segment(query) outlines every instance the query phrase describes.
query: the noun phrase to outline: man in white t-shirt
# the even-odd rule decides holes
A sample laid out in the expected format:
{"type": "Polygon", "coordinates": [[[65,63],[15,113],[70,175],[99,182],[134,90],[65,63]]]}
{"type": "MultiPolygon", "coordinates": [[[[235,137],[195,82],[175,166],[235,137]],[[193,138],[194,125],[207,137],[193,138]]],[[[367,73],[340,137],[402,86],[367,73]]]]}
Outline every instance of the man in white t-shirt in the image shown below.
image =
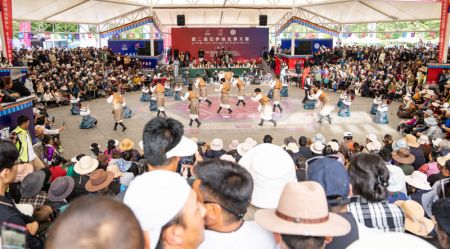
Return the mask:
{"type": "Polygon", "coordinates": [[[205,222],[206,229],[203,242],[198,249],[275,249],[276,245],[273,234],[259,226],[253,221],[244,221],[243,218],[249,205],[253,190],[253,181],[251,176],[247,170],[236,164],[231,162],[216,159],[211,161],[205,161],[198,164],[194,169],[194,173],[196,178],[193,184],[193,188],[196,192],[200,202],[204,203],[206,209],[205,222]]]}

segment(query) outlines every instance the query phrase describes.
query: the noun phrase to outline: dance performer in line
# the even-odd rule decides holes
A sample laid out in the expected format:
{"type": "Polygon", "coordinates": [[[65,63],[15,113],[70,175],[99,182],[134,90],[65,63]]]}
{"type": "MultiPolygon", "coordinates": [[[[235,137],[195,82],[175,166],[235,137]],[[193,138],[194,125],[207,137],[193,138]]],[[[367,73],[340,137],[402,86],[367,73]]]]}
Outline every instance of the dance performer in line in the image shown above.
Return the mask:
{"type": "Polygon", "coordinates": [[[382,102],[382,100],[381,96],[378,96],[374,98],[373,103],[371,107],[370,114],[375,115],[377,111],[378,107],[382,102]]]}
{"type": "Polygon", "coordinates": [[[378,106],[376,114],[374,118],[374,122],[380,124],[387,124],[389,123],[388,116],[388,110],[387,99],[383,99],[382,103],[378,106]]]}
{"type": "Polygon", "coordinates": [[[318,86],[314,86],[313,89],[313,95],[308,95],[308,99],[314,100],[318,100],[316,104],[316,109],[319,110],[318,117],[318,122],[321,123],[324,118],[326,118],[330,125],[332,119],[330,115],[332,111],[335,107],[329,104],[329,99],[326,93],[321,90],[318,86]]]}
{"type": "Polygon", "coordinates": [[[80,99],[77,95],[76,97],[72,95],[70,95],[70,97],[69,101],[71,104],[72,105],[71,110],[72,115],[80,115],[80,99]]]}
{"type": "Polygon", "coordinates": [[[201,123],[199,120],[199,97],[198,93],[194,92],[193,89],[192,85],[188,85],[188,92],[183,96],[181,96],[181,98],[184,102],[184,100],[188,100],[190,104],[189,107],[190,112],[189,115],[190,121],[189,126],[192,126],[193,121],[197,122],[197,127],[200,127],[201,123]]]}
{"type": "Polygon", "coordinates": [[[82,116],[82,120],[80,125],[80,129],[88,129],[92,128],[97,125],[98,121],[90,115],[91,113],[91,112],[88,106],[87,106],[80,108],[80,115],[82,116]]]}
{"type": "Polygon", "coordinates": [[[114,130],[117,130],[118,125],[122,126],[122,132],[123,132],[127,129],[125,125],[123,123],[123,107],[126,106],[125,98],[121,95],[117,87],[112,88],[113,94],[108,97],[107,102],[107,103],[111,103],[113,107],[114,120],[115,120],[114,130]]]}
{"type": "Polygon", "coordinates": [[[228,68],[224,74],[224,77],[227,82],[231,82],[234,74],[229,69],[228,68]]]}
{"type": "Polygon", "coordinates": [[[141,90],[142,92],[141,99],[140,97],[140,102],[148,102],[150,101],[150,97],[149,92],[150,91],[148,87],[144,85],[141,90]]]}
{"type": "Polygon", "coordinates": [[[276,79],[273,81],[272,81],[270,86],[273,90],[273,102],[274,100],[273,108],[273,112],[275,112],[277,106],[282,114],[283,110],[280,105],[281,98],[281,94],[282,84],[278,74],[277,76],[276,74],[276,79]]]}
{"type": "Polygon", "coordinates": [[[159,117],[160,113],[162,113],[165,119],[167,116],[165,112],[165,88],[163,84],[162,85],[161,80],[158,80],[156,85],[155,85],[151,88],[151,92],[156,95],[157,106],[158,108],[157,117],[159,117]]]}
{"type": "Polygon", "coordinates": [[[273,118],[273,112],[272,108],[270,104],[270,100],[267,96],[263,96],[261,93],[261,89],[257,87],[254,91],[256,95],[255,97],[251,97],[252,101],[259,102],[258,111],[260,112],[260,116],[261,120],[260,121],[259,126],[263,126],[264,122],[267,121],[271,122],[274,124],[274,128],[277,124],[277,123],[273,118]]]}
{"type": "Polygon", "coordinates": [[[234,84],[238,89],[238,99],[237,106],[239,106],[241,102],[245,108],[245,106],[246,106],[244,90],[245,90],[245,83],[238,75],[234,75],[234,84]]]}
{"type": "Polygon", "coordinates": [[[229,103],[229,93],[231,86],[230,82],[225,80],[225,78],[222,78],[221,81],[221,85],[219,89],[215,89],[215,91],[221,92],[221,95],[220,106],[217,112],[218,114],[224,108],[228,110],[229,114],[233,113],[229,103]]]}
{"type": "Polygon", "coordinates": [[[174,93],[174,100],[177,101],[181,101],[181,95],[182,85],[181,83],[177,83],[175,84],[174,93]]]}
{"type": "Polygon", "coordinates": [[[350,111],[350,107],[352,103],[351,97],[349,95],[345,95],[343,100],[342,101],[340,107],[339,105],[339,110],[338,115],[342,117],[350,117],[351,113],[350,111]]]}
{"type": "Polygon", "coordinates": [[[197,88],[199,88],[199,93],[200,97],[199,98],[200,102],[203,101],[207,102],[208,103],[208,107],[211,106],[212,102],[211,101],[207,99],[207,92],[206,83],[202,77],[200,77],[197,73],[196,77],[195,86],[197,88]]]}

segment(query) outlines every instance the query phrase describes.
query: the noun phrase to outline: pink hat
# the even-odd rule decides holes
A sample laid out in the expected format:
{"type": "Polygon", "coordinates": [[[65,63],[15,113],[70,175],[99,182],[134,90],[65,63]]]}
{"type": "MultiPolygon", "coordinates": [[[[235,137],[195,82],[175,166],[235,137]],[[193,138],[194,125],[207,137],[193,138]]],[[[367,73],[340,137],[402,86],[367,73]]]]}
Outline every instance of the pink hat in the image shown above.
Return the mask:
{"type": "Polygon", "coordinates": [[[34,169],[32,165],[28,163],[21,163],[23,164],[18,164],[17,174],[15,179],[14,182],[21,182],[26,176],[34,171],[34,169]]]}

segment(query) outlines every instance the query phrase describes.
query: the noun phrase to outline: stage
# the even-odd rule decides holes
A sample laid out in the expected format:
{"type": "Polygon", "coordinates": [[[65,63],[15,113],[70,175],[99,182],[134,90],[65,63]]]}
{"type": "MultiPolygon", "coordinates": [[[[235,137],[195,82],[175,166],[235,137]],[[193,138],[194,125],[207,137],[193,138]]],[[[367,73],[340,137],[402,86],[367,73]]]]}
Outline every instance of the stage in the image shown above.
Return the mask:
{"type": "MultiPolygon", "coordinates": [[[[319,132],[323,134],[328,140],[334,138],[341,140],[345,131],[352,131],[356,141],[365,144],[365,135],[372,132],[378,135],[381,142],[381,136],[387,133],[399,138],[396,127],[399,121],[395,114],[399,105],[395,101],[391,106],[389,112],[390,123],[386,125],[380,125],[371,121],[373,116],[368,113],[373,99],[358,97],[351,107],[351,117],[345,118],[337,116],[337,107],[332,114],[334,124],[330,125],[326,122],[319,124],[313,110],[304,110],[301,101],[304,95],[304,91],[295,87],[289,87],[289,98],[283,98],[281,104],[284,110],[281,114],[277,111],[274,118],[278,121],[277,128],[267,121],[262,128],[257,125],[260,120],[256,102],[251,101],[250,96],[255,86],[246,87],[246,107],[236,107],[237,99],[237,90],[233,87],[230,93],[230,102],[233,112],[229,116],[227,110],[222,110],[221,114],[217,114],[219,94],[209,85],[208,90],[209,99],[214,102],[209,108],[205,102],[200,104],[200,120],[202,124],[200,128],[187,126],[189,122],[188,111],[188,102],[175,102],[172,97],[166,97],[166,114],[180,121],[185,125],[185,134],[189,137],[197,137],[199,141],[209,141],[213,138],[218,137],[223,138],[226,148],[233,138],[241,141],[250,136],[260,142],[265,134],[271,134],[274,138],[274,143],[281,144],[284,138],[292,135],[297,139],[302,135],[310,137],[319,132]]],[[[130,138],[134,140],[136,145],[141,140],[143,127],[147,121],[156,116],[156,112],[150,112],[148,107],[149,103],[139,102],[141,92],[134,92],[125,94],[127,104],[133,111],[133,117],[124,121],[128,128],[123,134],[120,130],[113,131],[113,118],[110,104],[106,104],[106,99],[98,99],[83,103],[89,105],[93,116],[100,122],[96,128],[85,130],[78,129],[82,117],[70,115],[70,106],[59,108],[49,109],[49,114],[56,117],[57,126],[64,122],[68,125],[61,135],[64,147],[64,156],[69,157],[79,153],[89,153],[89,147],[91,143],[98,142],[104,150],[108,139],[117,139],[130,138]]],[[[337,104],[339,95],[335,93],[330,93],[330,102],[337,104]]],[[[269,87],[263,87],[263,92],[267,92],[269,87]]]]}

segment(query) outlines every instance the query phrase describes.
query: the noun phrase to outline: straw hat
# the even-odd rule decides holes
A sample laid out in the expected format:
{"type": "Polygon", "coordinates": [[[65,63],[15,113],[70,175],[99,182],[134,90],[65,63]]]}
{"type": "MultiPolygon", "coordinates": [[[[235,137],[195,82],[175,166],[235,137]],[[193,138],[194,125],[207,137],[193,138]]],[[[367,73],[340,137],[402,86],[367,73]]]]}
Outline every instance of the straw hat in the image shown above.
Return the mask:
{"type": "Polygon", "coordinates": [[[257,142],[253,139],[251,138],[247,138],[244,142],[239,144],[237,147],[237,151],[240,156],[244,156],[249,150],[256,146],[257,142]]]}
{"type": "Polygon", "coordinates": [[[450,153],[449,153],[445,156],[437,157],[437,158],[436,162],[437,161],[439,165],[444,166],[446,163],[446,161],[450,160],[450,153]]]}
{"type": "Polygon", "coordinates": [[[85,189],[89,192],[96,192],[107,187],[112,182],[114,178],[114,174],[112,172],[103,170],[104,169],[98,169],[91,173],[90,177],[85,186],[85,189]]]}
{"type": "Polygon", "coordinates": [[[430,143],[429,140],[428,136],[424,135],[421,135],[417,140],[417,142],[421,145],[429,144],[430,143]]]}
{"type": "Polygon", "coordinates": [[[400,148],[399,150],[392,152],[392,158],[396,161],[402,164],[410,164],[414,162],[415,160],[415,156],[410,153],[408,149],[404,148],[400,148]]]}
{"type": "Polygon", "coordinates": [[[32,165],[28,163],[21,163],[23,164],[18,164],[16,177],[14,181],[15,182],[21,182],[26,176],[34,171],[34,169],[32,165]]]}
{"type": "Polygon", "coordinates": [[[118,178],[122,176],[123,173],[121,172],[119,168],[116,164],[112,164],[107,167],[107,171],[112,172],[114,176],[114,178],[118,178]]]}
{"type": "Polygon", "coordinates": [[[299,152],[299,148],[297,144],[295,143],[289,143],[286,148],[286,150],[289,150],[293,152],[293,153],[297,153],[299,152]]]}
{"type": "Polygon", "coordinates": [[[91,156],[83,156],[74,166],[74,170],[77,174],[81,175],[85,175],[90,173],[97,169],[99,163],[98,160],[95,159],[90,157],[91,156]]]}
{"type": "Polygon", "coordinates": [[[127,138],[123,139],[120,143],[119,148],[121,151],[127,151],[133,149],[134,145],[134,141],[130,140],[132,139],[127,138]]]}
{"type": "Polygon", "coordinates": [[[329,212],[327,200],[324,189],[319,183],[311,181],[293,182],[286,184],[281,195],[278,206],[274,209],[258,210],[255,215],[256,222],[264,228],[270,231],[277,233],[293,235],[314,236],[320,237],[331,236],[342,236],[348,234],[351,228],[350,223],[341,216],[329,212]]]}
{"type": "Polygon", "coordinates": [[[406,182],[407,183],[412,186],[418,189],[425,190],[431,190],[432,188],[427,180],[427,175],[419,171],[414,171],[413,173],[405,178],[406,182]]]}
{"type": "Polygon", "coordinates": [[[428,236],[430,232],[434,229],[434,225],[433,221],[425,217],[425,212],[423,208],[420,204],[415,201],[411,200],[404,201],[400,200],[393,203],[400,207],[404,214],[405,218],[405,230],[411,233],[424,237],[428,236]]]}
{"type": "Polygon", "coordinates": [[[420,145],[417,141],[417,137],[411,134],[407,134],[404,139],[406,141],[407,145],[411,147],[416,148],[420,147],[420,145]]]}

